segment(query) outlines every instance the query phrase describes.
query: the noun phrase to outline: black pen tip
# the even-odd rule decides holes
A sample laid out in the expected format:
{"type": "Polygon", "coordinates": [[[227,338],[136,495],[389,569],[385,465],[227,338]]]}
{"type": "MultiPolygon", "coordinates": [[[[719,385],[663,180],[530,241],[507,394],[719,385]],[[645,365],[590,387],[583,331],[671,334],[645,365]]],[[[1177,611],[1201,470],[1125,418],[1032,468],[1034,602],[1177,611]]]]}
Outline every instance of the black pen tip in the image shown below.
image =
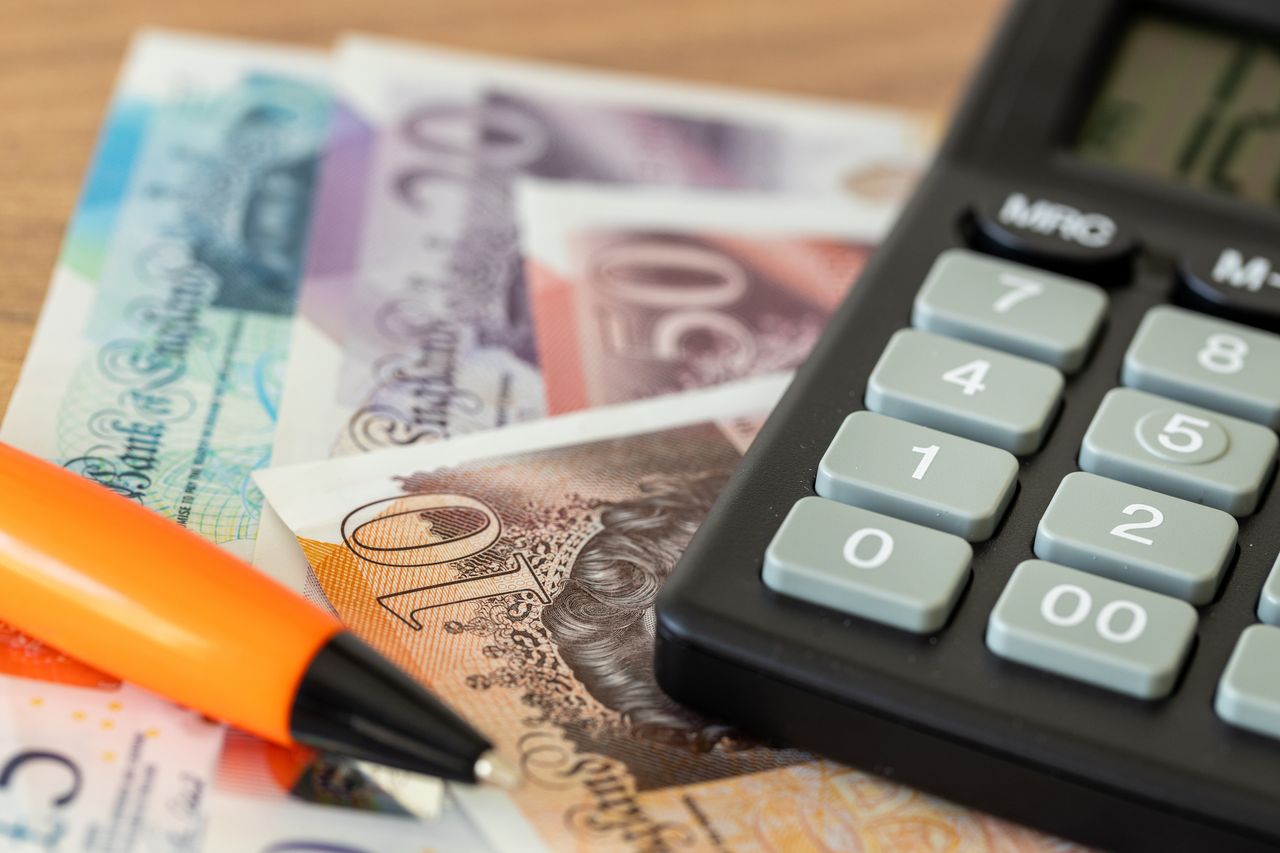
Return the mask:
{"type": "Polygon", "coordinates": [[[358,759],[461,782],[476,782],[480,770],[495,777],[508,778],[495,762],[490,743],[412,678],[348,631],[335,634],[313,658],[299,684],[290,718],[291,733],[298,742],[358,759]]]}

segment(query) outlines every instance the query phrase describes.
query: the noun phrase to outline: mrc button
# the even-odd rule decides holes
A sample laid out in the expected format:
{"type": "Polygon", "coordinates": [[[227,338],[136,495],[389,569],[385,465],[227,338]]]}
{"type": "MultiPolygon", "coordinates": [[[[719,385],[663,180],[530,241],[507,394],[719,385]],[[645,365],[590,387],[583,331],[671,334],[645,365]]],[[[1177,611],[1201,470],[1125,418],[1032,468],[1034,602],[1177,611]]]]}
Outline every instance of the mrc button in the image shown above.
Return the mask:
{"type": "Polygon", "coordinates": [[[1134,234],[1123,223],[1106,212],[1052,198],[1016,191],[984,197],[974,208],[975,240],[979,247],[998,254],[1056,270],[1078,277],[1105,283],[1128,277],[1136,241],[1134,234]]]}
{"type": "Polygon", "coordinates": [[[1180,262],[1182,301],[1197,309],[1240,322],[1280,332],[1280,252],[1241,245],[1220,245],[1195,248],[1185,251],[1180,262]]]}

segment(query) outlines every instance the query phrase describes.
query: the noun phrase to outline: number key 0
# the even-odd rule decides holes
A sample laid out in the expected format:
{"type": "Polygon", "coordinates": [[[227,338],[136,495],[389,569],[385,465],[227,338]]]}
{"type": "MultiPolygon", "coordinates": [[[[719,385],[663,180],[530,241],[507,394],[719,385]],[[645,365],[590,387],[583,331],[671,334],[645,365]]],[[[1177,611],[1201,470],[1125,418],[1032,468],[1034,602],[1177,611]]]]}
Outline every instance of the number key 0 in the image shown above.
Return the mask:
{"type": "Polygon", "coordinates": [[[960,538],[869,511],[817,497],[806,497],[794,504],[765,553],[763,582],[775,592],[916,633],[928,633],[943,627],[969,577],[973,549],[960,538]]]}

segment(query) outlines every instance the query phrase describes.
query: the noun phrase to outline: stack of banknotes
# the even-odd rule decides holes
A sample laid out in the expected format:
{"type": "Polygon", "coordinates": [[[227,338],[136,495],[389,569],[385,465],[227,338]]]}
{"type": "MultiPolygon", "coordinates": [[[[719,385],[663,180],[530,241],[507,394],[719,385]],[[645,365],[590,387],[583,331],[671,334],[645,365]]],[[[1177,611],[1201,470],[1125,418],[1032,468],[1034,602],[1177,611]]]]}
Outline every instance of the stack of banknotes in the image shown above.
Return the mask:
{"type": "Polygon", "coordinates": [[[1067,845],[798,751],[767,744],[675,705],[655,687],[651,662],[654,596],[762,421],[886,229],[928,155],[931,134],[921,119],[888,109],[815,102],[519,62],[363,36],[344,37],[330,53],[149,31],[134,40],[0,439],[57,462],[238,553],[335,614],[466,715],[524,768],[527,784],[512,793],[441,786],[433,820],[409,818],[392,791],[332,758],[269,745],[111,678],[0,624],[0,849],[66,851],[311,851],[385,853],[431,850],[1043,850],[1067,845]]]}

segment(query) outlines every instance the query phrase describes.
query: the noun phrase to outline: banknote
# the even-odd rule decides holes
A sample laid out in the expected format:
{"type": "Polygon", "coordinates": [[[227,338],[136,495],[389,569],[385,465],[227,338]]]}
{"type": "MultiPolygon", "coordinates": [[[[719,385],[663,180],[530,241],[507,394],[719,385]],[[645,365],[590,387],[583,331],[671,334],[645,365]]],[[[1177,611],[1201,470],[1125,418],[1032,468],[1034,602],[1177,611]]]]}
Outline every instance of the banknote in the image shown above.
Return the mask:
{"type": "Polygon", "coordinates": [[[798,367],[896,214],[895,205],[830,198],[805,199],[767,195],[575,184],[525,178],[517,184],[518,225],[533,323],[549,413],[553,414],[716,384],[738,378],[798,367]]]}
{"type": "Polygon", "coordinates": [[[65,240],[48,299],[0,434],[1,439],[83,474],[217,542],[246,554],[254,536],[261,501],[249,474],[269,461],[318,159],[327,134],[330,106],[324,59],[310,52],[162,34],[139,36],[123,70],[81,199],[65,240]]]}
{"type": "MultiPolygon", "coordinates": [[[[318,52],[155,32],[138,36],[123,68],[78,209],[68,231],[42,318],[1,431],[0,438],[76,471],[243,555],[255,536],[261,500],[249,473],[269,460],[317,164],[329,126],[327,62],[318,52]]],[[[244,795],[283,817],[296,801],[290,794],[377,810],[399,810],[381,791],[356,781],[335,790],[330,767],[234,732],[223,753],[224,729],[92,669],[29,637],[0,625],[0,714],[13,717],[0,731],[0,839],[37,839],[45,850],[198,850],[211,795],[244,795]],[[272,774],[231,773],[249,753],[271,758],[272,774]]]]}
{"type": "Polygon", "coordinates": [[[654,597],[788,379],[770,374],[686,393],[576,413],[486,434],[262,472],[257,477],[268,499],[295,534],[327,598],[352,629],[419,676],[519,762],[527,781],[514,793],[457,789],[455,794],[493,844],[508,850],[552,849],[647,850],[1066,850],[1069,845],[800,752],[770,745],[678,706],[659,691],[653,675],[654,597]]]}
{"type": "MultiPolygon", "coordinates": [[[[28,675],[36,675],[35,670],[69,665],[74,673],[70,683],[0,674],[0,849],[60,851],[197,851],[204,830],[212,771],[218,759],[223,737],[222,727],[145,692],[91,671],[45,650],[31,650],[28,675]]],[[[9,643],[24,642],[10,632],[4,636],[9,643]]]]}
{"type": "MultiPolygon", "coordinates": [[[[261,501],[249,473],[269,460],[317,162],[327,131],[330,101],[324,59],[312,52],[162,33],[144,33],[136,39],[126,60],[27,360],[0,432],[1,439],[69,468],[243,555],[254,538],[261,501]]],[[[0,806],[0,835],[43,830],[46,850],[197,850],[224,729],[191,721],[191,713],[114,681],[10,631],[0,649],[0,708],[25,712],[34,703],[49,710],[40,723],[5,728],[0,761],[32,770],[4,776],[9,799],[0,806]],[[57,756],[31,762],[32,753],[57,756]]]]}
{"type": "Polygon", "coordinates": [[[299,301],[300,322],[277,435],[276,460],[281,464],[440,438],[537,418],[546,413],[541,360],[518,247],[513,186],[521,175],[622,185],[659,185],[804,194],[814,198],[897,199],[926,154],[929,134],[923,123],[897,111],[752,94],[473,55],[358,36],[341,41],[335,58],[336,120],[317,195],[314,247],[309,256],[299,301]]]}

